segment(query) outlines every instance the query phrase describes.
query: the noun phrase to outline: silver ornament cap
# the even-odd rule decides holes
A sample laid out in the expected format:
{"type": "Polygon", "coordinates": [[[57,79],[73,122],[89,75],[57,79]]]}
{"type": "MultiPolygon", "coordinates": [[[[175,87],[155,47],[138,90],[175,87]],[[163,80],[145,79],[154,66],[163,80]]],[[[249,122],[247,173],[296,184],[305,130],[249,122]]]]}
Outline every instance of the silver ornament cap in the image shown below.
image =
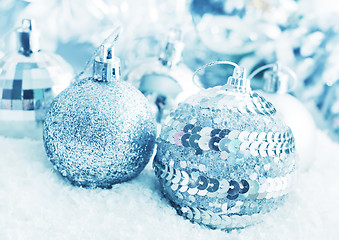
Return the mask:
{"type": "Polygon", "coordinates": [[[164,66],[166,66],[171,67],[177,65],[180,61],[181,63],[183,48],[184,50],[184,44],[182,40],[182,34],[181,30],[177,29],[171,29],[169,33],[168,39],[165,45],[165,47],[159,59],[164,66]]]}
{"type": "Polygon", "coordinates": [[[110,82],[114,81],[119,80],[121,75],[120,68],[120,60],[119,58],[114,56],[114,48],[112,47],[107,47],[103,45],[100,47],[100,51],[99,56],[96,57],[94,61],[93,68],[93,78],[95,81],[102,82],[110,82]]]}
{"type": "Polygon", "coordinates": [[[281,71],[281,67],[279,64],[275,64],[271,70],[265,72],[264,75],[264,81],[265,81],[263,89],[265,92],[272,93],[288,93],[289,91],[289,85],[288,87],[289,79],[289,75],[281,71]]]}
{"type": "Polygon", "coordinates": [[[251,90],[250,86],[250,82],[247,78],[246,75],[246,71],[243,67],[239,67],[234,69],[233,75],[229,77],[226,85],[225,86],[226,89],[229,90],[241,93],[249,93],[251,90]]]}
{"type": "Polygon", "coordinates": [[[23,18],[21,27],[17,29],[17,36],[18,52],[26,56],[30,56],[32,53],[40,51],[39,40],[40,35],[39,31],[35,30],[34,27],[34,21],[31,19],[24,19],[23,18]]]}

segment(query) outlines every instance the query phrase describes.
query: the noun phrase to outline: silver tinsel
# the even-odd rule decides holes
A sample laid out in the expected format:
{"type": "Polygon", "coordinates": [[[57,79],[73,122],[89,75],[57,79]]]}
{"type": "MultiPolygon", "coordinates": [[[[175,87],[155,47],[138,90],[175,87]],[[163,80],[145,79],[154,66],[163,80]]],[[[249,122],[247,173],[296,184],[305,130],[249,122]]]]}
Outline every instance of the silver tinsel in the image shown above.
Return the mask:
{"type": "Polygon", "coordinates": [[[143,169],[149,161],[152,155],[155,143],[156,129],[155,122],[146,98],[136,89],[128,83],[118,81],[110,82],[98,82],[91,78],[81,80],[65,90],[53,101],[45,122],[43,135],[45,148],[50,161],[54,164],[55,169],[74,184],[86,187],[98,187],[107,188],[116,183],[120,183],[136,177],[143,169]]]}

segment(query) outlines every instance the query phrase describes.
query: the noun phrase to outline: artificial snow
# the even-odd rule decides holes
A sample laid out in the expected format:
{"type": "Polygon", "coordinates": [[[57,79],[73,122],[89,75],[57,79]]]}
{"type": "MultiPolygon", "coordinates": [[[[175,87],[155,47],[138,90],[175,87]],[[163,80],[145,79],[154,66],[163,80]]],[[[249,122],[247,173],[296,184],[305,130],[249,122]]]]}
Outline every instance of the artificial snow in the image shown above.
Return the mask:
{"type": "Polygon", "coordinates": [[[244,229],[227,232],[209,229],[190,222],[177,214],[160,192],[158,183],[150,164],[146,168],[136,179],[122,184],[114,185],[112,189],[85,189],[73,186],[54,171],[51,163],[47,160],[42,141],[23,139],[22,140],[0,137],[0,240],[15,239],[35,240],[42,239],[82,239],[190,239],[271,239],[275,240],[284,239],[339,239],[339,209],[337,205],[339,201],[339,144],[331,141],[325,133],[318,131],[317,160],[309,172],[299,174],[298,182],[285,205],[276,212],[267,217],[264,222],[244,229]]]}

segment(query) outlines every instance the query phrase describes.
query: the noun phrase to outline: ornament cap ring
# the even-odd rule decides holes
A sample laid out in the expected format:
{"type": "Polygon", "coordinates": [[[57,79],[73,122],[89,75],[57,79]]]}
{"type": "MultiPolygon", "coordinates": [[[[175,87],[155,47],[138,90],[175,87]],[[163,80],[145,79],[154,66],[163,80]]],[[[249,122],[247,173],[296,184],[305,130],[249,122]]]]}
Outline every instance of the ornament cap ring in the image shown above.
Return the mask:
{"type": "Polygon", "coordinates": [[[251,91],[249,78],[246,77],[246,69],[242,67],[241,67],[235,63],[230,61],[213,61],[198,68],[194,73],[192,79],[193,83],[199,87],[202,88],[201,84],[197,81],[197,73],[203,70],[208,67],[210,67],[216,65],[220,65],[222,64],[234,66],[234,68],[233,75],[228,78],[227,82],[224,86],[226,90],[231,91],[233,91],[245,93],[251,91]]]}
{"type": "Polygon", "coordinates": [[[267,92],[276,93],[287,93],[292,91],[296,89],[297,85],[297,77],[293,70],[277,62],[278,63],[263,65],[265,66],[260,67],[250,74],[249,79],[253,79],[256,75],[263,71],[266,71],[264,75],[265,84],[264,85],[263,90],[267,92]],[[271,72],[266,70],[271,69],[271,72]]]}

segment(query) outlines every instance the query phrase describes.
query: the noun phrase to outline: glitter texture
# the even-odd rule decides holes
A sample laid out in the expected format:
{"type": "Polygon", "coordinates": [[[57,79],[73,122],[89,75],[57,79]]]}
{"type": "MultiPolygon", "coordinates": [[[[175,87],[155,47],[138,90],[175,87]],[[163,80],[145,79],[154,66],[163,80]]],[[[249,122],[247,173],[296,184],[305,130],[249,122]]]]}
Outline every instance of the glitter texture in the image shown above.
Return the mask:
{"type": "Polygon", "coordinates": [[[128,83],[118,81],[108,82],[98,82],[90,78],[81,80],[63,91],[53,102],[45,121],[43,135],[46,152],[55,169],[74,184],[86,187],[97,187],[108,188],[115,184],[129,180],[137,176],[144,168],[151,158],[154,148],[156,133],[156,125],[146,98],[136,89],[128,83]]]}
{"type": "Polygon", "coordinates": [[[214,228],[225,229],[241,228],[260,221],[262,217],[283,203],[295,178],[295,149],[294,138],[289,127],[284,124],[280,115],[276,111],[272,104],[259,95],[253,92],[237,92],[225,86],[207,89],[179,104],[178,108],[171,113],[162,126],[162,130],[158,142],[158,150],[153,166],[161,184],[163,192],[180,214],[192,221],[214,228]]]}

